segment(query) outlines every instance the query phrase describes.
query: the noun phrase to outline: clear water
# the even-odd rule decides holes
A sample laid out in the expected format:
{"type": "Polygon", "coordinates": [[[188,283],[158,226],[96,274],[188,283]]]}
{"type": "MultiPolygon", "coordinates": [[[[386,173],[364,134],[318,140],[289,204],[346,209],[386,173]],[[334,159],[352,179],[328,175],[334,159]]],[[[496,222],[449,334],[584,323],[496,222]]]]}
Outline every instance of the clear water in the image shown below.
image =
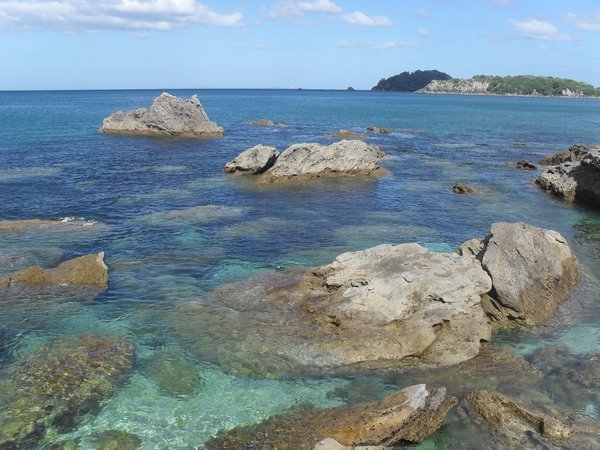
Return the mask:
{"type": "MultiPolygon", "coordinates": [[[[51,437],[57,442],[78,440],[79,448],[90,448],[93,433],[116,429],[137,434],[144,449],[199,446],[218,430],[255,422],[305,401],[327,408],[345,402],[340,388],[359,396],[382,397],[392,388],[381,380],[309,379],[270,381],[234,377],[188,354],[172,330],[168,314],[178,303],[198,297],[224,283],[241,280],[261,271],[328,263],[338,254],[383,243],[419,242],[436,251],[451,251],[468,238],[484,236],[493,221],[521,221],[560,231],[569,240],[582,265],[583,278],[572,299],[561,308],[556,320],[542,328],[499,334],[494,341],[525,357],[543,345],[565,345],[578,355],[598,351],[600,340],[600,229],[581,225],[600,221],[600,215],[583,207],[566,205],[541,192],[532,183],[535,173],[513,169],[505,163],[522,159],[534,160],[578,142],[600,143],[600,102],[586,99],[432,96],[363,92],[214,90],[206,91],[171,91],[183,98],[198,93],[211,118],[226,128],[225,138],[208,140],[160,139],[109,136],[96,133],[104,117],[114,111],[148,105],[160,91],[0,92],[0,219],[60,219],[72,216],[97,223],[74,231],[54,230],[2,233],[0,240],[0,274],[36,264],[52,267],[66,258],[103,250],[110,269],[110,288],[94,299],[88,293],[59,290],[32,293],[27,290],[0,294],[0,327],[12,337],[0,360],[4,368],[53,338],[91,332],[125,335],[135,344],[138,364],[128,383],[106,403],[98,415],[68,435],[51,437]],[[392,135],[369,135],[390,157],[384,164],[391,174],[377,180],[326,180],[293,187],[257,185],[250,180],[223,175],[222,166],[243,150],[259,143],[283,149],[294,142],[333,142],[327,135],[342,128],[360,132],[369,124],[393,129],[392,135]],[[190,362],[203,385],[183,398],[165,394],[143,368],[145,360],[165,350],[190,362]],[[265,117],[287,123],[288,127],[266,128],[244,124],[248,120],[265,117]],[[456,196],[449,188],[459,180],[479,191],[473,196],[456,196]],[[200,207],[174,219],[168,212],[205,205],[221,205],[218,213],[207,214],[200,207]],[[527,143],[527,147],[513,147],[513,142],[527,143]]],[[[459,448],[460,436],[450,426],[444,439],[426,444],[459,448]]],[[[562,405],[598,419],[597,405],[562,405]]]]}

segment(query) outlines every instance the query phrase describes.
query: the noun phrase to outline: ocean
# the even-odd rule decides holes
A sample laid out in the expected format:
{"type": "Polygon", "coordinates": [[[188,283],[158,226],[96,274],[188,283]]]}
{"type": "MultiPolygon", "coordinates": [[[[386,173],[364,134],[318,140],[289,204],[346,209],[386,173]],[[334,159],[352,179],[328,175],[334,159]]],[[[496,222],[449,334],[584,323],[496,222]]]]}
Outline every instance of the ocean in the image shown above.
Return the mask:
{"type": "MultiPolygon", "coordinates": [[[[417,242],[434,251],[452,252],[465,240],[485,236],[494,221],[522,222],[559,231],[566,237],[581,263],[582,281],[548,326],[502,332],[495,335],[492,343],[527,358],[539,347],[561,345],[577,356],[599,351],[600,335],[600,214],[586,207],[566,204],[544,193],[532,183],[539,172],[519,170],[507,164],[523,159],[534,161],[576,143],[600,144],[600,101],[593,99],[424,95],[401,93],[289,90],[169,90],[183,98],[197,93],[209,116],[226,130],[224,138],[203,140],[112,136],[97,133],[103,118],[115,111],[149,106],[160,90],[126,91],[0,92],[0,220],[34,219],[87,221],[89,225],[76,231],[52,229],[0,233],[0,274],[35,265],[53,267],[65,259],[104,250],[110,271],[110,287],[94,298],[72,290],[9,290],[0,292],[0,338],[7,336],[4,347],[0,341],[0,379],[17,361],[54,339],[91,333],[125,336],[135,345],[136,365],[130,378],[94,415],[73,430],[48,435],[37,448],[68,442],[80,448],[94,448],[94,435],[113,429],[137,435],[141,449],[199,447],[219,430],[255,423],[299,404],[311,403],[319,407],[337,406],[352,398],[374,400],[402,387],[399,379],[371,376],[344,378],[267,380],[232,374],[209,362],[196,359],[174,330],[172,311],[179,305],[227,283],[245,280],[256,273],[327,264],[340,254],[384,243],[417,242]],[[281,151],[295,142],[332,143],[330,134],[342,129],[364,134],[388,155],[383,164],[390,174],[377,179],[319,180],[298,185],[259,185],[251,179],[224,175],[223,166],[243,150],[258,144],[275,146],[281,151]],[[148,363],[163,354],[174,355],[197,383],[182,394],[176,388],[178,375],[148,363]],[[208,218],[192,208],[205,205],[223,206],[221,216],[208,218]],[[458,181],[475,188],[475,194],[461,197],[450,189],[458,181]],[[288,124],[283,127],[259,127],[245,122],[263,118],[288,124]],[[388,135],[366,132],[368,124],[391,129],[388,135]],[[173,210],[187,210],[188,214],[168,215],[173,210]]],[[[419,448],[461,448],[469,440],[453,412],[446,425],[419,448]]],[[[600,420],[600,406],[573,387],[575,394],[553,398],[564,410],[600,420]]]]}

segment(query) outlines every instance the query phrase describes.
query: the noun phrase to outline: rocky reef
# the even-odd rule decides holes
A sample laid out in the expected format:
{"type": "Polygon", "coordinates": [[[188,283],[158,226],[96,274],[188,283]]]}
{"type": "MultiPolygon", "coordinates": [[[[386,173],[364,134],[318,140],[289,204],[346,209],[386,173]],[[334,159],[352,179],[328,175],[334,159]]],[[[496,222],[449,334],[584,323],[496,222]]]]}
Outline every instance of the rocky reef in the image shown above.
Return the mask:
{"type": "Polygon", "coordinates": [[[108,268],[104,262],[104,252],[98,252],[100,253],[87,255],[63,262],[53,269],[45,269],[39,266],[35,266],[0,277],[0,288],[7,288],[14,284],[27,284],[46,285],[50,284],[83,285],[92,286],[105,289],[108,285],[108,268]]]}
{"type": "Polygon", "coordinates": [[[493,224],[490,235],[483,241],[475,240],[461,249],[460,254],[432,253],[417,244],[382,245],[363,251],[342,254],[331,264],[322,267],[261,274],[244,282],[223,286],[199,300],[179,305],[173,317],[174,325],[186,346],[203,359],[213,362],[234,373],[260,377],[282,377],[301,374],[322,375],[356,373],[377,370],[400,370],[451,366],[473,358],[479,353],[482,343],[490,340],[492,328],[489,317],[501,323],[536,324],[547,319],[577,281],[577,263],[564,239],[558,233],[522,224],[493,224]]]}
{"type": "Polygon", "coordinates": [[[323,440],[328,439],[346,446],[369,445],[389,445],[421,442],[441,427],[447,414],[457,403],[456,398],[447,396],[444,388],[429,389],[423,384],[405,388],[376,403],[365,403],[323,410],[312,407],[303,407],[268,419],[262,423],[220,432],[217,436],[206,443],[206,449],[243,449],[252,448],[310,450],[323,440]]]}
{"type": "Polygon", "coordinates": [[[197,138],[212,137],[223,137],[223,129],[214,122],[210,120],[196,94],[186,101],[165,92],[155,99],[149,109],[141,108],[126,112],[120,111],[116,112],[104,119],[103,124],[99,131],[108,134],[136,135],[145,136],[173,136],[197,138]]]}
{"type": "Polygon", "coordinates": [[[554,164],[536,179],[536,183],[543,189],[558,197],[570,202],[575,202],[588,204],[597,208],[600,207],[600,147],[594,147],[577,144],[566,150],[543,159],[541,164],[554,164]]]}
{"type": "Polygon", "coordinates": [[[261,174],[259,181],[265,183],[304,181],[308,179],[356,176],[377,176],[386,172],[379,165],[380,160],[386,155],[376,146],[367,144],[359,140],[342,140],[327,146],[314,143],[294,144],[278,155],[271,166],[272,159],[276,154],[276,149],[270,147],[258,146],[247,150],[225,165],[225,172],[248,174],[261,174]],[[246,162],[244,166],[240,166],[240,161],[246,162]]]}
{"type": "Polygon", "coordinates": [[[126,381],[133,366],[134,348],[125,338],[113,336],[85,335],[84,336],[53,341],[11,365],[6,376],[0,384],[0,448],[31,448],[52,430],[63,432],[71,430],[83,421],[87,415],[98,411],[102,401],[113,395],[119,386],[126,381]]]}
{"type": "Polygon", "coordinates": [[[282,122],[275,122],[270,119],[262,118],[264,119],[253,120],[247,121],[246,124],[251,125],[267,127],[281,127],[286,126],[286,124],[282,122]]]}

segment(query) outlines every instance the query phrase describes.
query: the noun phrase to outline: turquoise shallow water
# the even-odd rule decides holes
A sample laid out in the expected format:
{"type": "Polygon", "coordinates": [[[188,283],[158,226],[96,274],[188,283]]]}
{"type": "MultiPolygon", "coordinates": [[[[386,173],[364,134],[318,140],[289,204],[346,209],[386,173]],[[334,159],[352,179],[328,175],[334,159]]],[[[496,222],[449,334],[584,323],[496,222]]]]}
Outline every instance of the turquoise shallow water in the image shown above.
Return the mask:
{"type": "MultiPolygon", "coordinates": [[[[505,163],[525,158],[533,161],[576,142],[600,143],[600,102],[586,99],[432,96],[361,92],[305,91],[171,91],[184,98],[197,92],[210,116],[227,130],[225,138],[204,141],[106,136],[96,133],[104,117],[115,110],[147,106],[160,91],[22,92],[0,93],[0,220],[77,218],[96,223],[76,230],[52,230],[4,233],[0,237],[0,274],[35,264],[54,266],[62,260],[90,252],[105,251],[110,271],[110,288],[95,298],[88,292],[57,290],[42,292],[20,291],[0,295],[0,328],[8,343],[0,347],[0,363],[5,368],[53,338],[92,332],[127,336],[136,346],[137,361],[134,374],[123,388],[104,404],[102,411],[70,434],[51,437],[56,441],[79,439],[79,448],[91,448],[90,434],[115,429],[138,434],[142,448],[197,447],[220,429],[252,423],[305,401],[325,407],[344,403],[339,388],[355,389],[355,397],[378,398],[394,389],[378,378],[356,383],[343,379],[267,381],[232,376],[188,354],[173,332],[168,317],[177,303],[196,298],[222,284],[245,279],[258,272],[328,263],[340,253],[384,243],[418,242],[436,251],[451,251],[468,238],[484,236],[493,221],[523,221],[562,232],[582,263],[583,278],[570,301],[562,306],[557,319],[545,328],[500,334],[494,341],[525,357],[543,345],[565,345],[578,355],[599,350],[600,338],[600,215],[583,207],[566,205],[542,193],[532,183],[536,173],[515,170],[505,163]],[[391,174],[377,180],[326,180],[295,187],[258,186],[247,180],[224,176],[222,166],[244,149],[260,143],[282,149],[295,142],[333,142],[327,135],[342,128],[362,133],[369,124],[394,130],[390,135],[369,134],[369,141],[376,143],[391,157],[383,163],[391,174]],[[166,351],[189,362],[201,383],[185,396],[166,395],[143,364],[154,355],[166,351]],[[288,127],[266,128],[247,125],[246,121],[265,117],[287,123],[288,127]],[[465,197],[452,194],[450,187],[459,180],[473,186],[479,193],[465,197]],[[223,208],[209,216],[200,207],[173,219],[169,211],[216,204],[223,208]]],[[[597,419],[597,405],[562,405],[597,419]]],[[[450,434],[443,445],[459,448],[459,438],[450,434]]]]}

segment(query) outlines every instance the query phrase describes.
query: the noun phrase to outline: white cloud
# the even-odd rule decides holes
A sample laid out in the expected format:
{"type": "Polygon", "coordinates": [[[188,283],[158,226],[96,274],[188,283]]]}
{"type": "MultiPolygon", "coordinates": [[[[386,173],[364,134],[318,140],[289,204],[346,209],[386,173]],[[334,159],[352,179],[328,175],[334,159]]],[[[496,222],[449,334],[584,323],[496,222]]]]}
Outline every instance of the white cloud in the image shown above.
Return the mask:
{"type": "Polygon", "coordinates": [[[371,27],[378,26],[391,26],[392,24],[391,20],[384,16],[369,16],[364,13],[360,11],[355,11],[355,12],[343,15],[342,20],[351,25],[371,27]]]}
{"type": "Polygon", "coordinates": [[[428,19],[432,18],[431,17],[430,13],[426,10],[422,8],[420,8],[416,10],[417,15],[418,15],[421,17],[428,19]]]}
{"type": "Polygon", "coordinates": [[[576,39],[567,34],[562,34],[556,26],[549,22],[534,19],[525,21],[510,20],[512,29],[516,31],[525,37],[530,39],[564,41],[572,41],[576,39]]]}
{"type": "Polygon", "coordinates": [[[242,26],[243,15],[239,12],[221,14],[195,0],[33,0],[13,1],[0,1],[0,30],[5,29],[22,31],[29,30],[57,30],[69,32],[88,32],[109,29],[143,31],[165,31],[182,28],[193,25],[208,25],[226,27],[242,26]]]}
{"type": "Polygon", "coordinates": [[[382,42],[360,41],[340,41],[337,43],[337,47],[344,48],[374,49],[389,49],[412,48],[419,48],[422,46],[416,42],[408,41],[386,41],[382,42]]]}
{"type": "Polygon", "coordinates": [[[285,0],[277,3],[273,6],[265,9],[267,16],[274,19],[290,20],[302,16],[307,13],[312,13],[334,15],[338,15],[342,13],[343,9],[330,0],[313,0],[299,1],[285,0]]]}
{"type": "Polygon", "coordinates": [[[430,31],[426,28],[421,27],[417,29],[420,36],[424,37],[428,37],[430,35],[430,31]]]}
{"type": "Polygon", "coordinates": [[[600,31],[600,11],[590,16],[582,16],[572,13],[566,14],[566,18],[569,23],[574,26],[580,29],[596,31],[600,31]]]}

